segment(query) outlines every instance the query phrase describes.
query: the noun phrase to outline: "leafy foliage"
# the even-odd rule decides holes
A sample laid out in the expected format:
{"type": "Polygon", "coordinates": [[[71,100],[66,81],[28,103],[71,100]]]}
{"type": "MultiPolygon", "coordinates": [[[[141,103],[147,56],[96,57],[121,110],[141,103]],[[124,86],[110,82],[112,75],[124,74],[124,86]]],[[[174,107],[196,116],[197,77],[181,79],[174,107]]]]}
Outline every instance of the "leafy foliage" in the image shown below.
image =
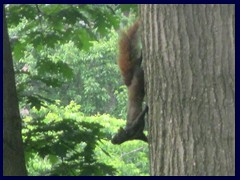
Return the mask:
{"type": "Polygon", "coordinates": [[[122,147],[112,145],[110,142],[111,136],[116,132],[118,127],[124,125],[124,121],[120,121],[107,115],[86,116],[80,112],[80,106],[73,102],[65,107],[60,105],[58,100],[55,104],[44,104],[48,108],[41,107],[39,111],[33,108],[28,115],[24,117],[23,121],[24,125],[23,132],[23,136],[25,147],[28,171],[34,173],[31,175],[127,175],[147,175],[147,169],[145,172],[141,172],[139,168],[146,169],[146,154],[147,144],[137,141],[133,141],[130,143],[125,143],[122,147]],[[34,160],[35,156],[38,158],[38,163],[43,164],[33,171],[35,165],[34,160]],[[128,172],[127,168],[131,168],[134,171],[128,172]]]}
{"type": "Polygon", "coordinates": [[[38,5],[8,5],[7,10],[12,13],[7,13],[8,24],[16,26],[24,18],[28,23],[18,32],[17,36],[22,39],[23,37],[25,41],[18,41],[23,47],[30,43],[33,44],[34,48],[38,48],[40,50],[45,46],[52,48],[58,41],[61,45],[71,40],[81,49],[88,49],[90,41],[96,38],[96,33],[93,33],[93,29],[96,29],[96,32],[101,34],[105,34],[107,32],[107,28],[118,25],[119,18],[112,18],[113,15],[111,13],[105,6],[87,5],[45,5],[42,4],[38,5]]]}
{"type": "MultiPolygon", "coordinates": [[[[66,103],[70,101],[72,97],[76,97],[73,99],[80,104],[84,104],[83,111],[88,114],[104,113],[105,112],[117,115],[118,113],[116,110],[116,98],[114,94],[122,83],[120,75],[118,68],[116,64],[116,44],[117,38],[116,33],[112,32],[113,36],[109,39],[103,38],[99,42],[95,41],[91,43],[94,43],[88,52],[82,51],[78,52],[73,43],[69,43],[68,49],[70,49],[68,58],[73,60],[68,64],[73,68],[76,75],[73,79],[73,81],[69,82],[65,85],[69,87],[70,91],[60,91],[59,93],[60,97],[65,97],[61,99],[66,103]],[[64,92],[65,96],[61,96],[64,92]],[[120,81],[116,81],[117,78],[120,81]]],[[[58,57],[66,56],[66,54],[59,53],[58,57]]],[[[66,46],[62,46],[62,53],[66,47],[66,46]]],[[[126,98],[124,101],[126,106],[126,98]]]]}
{"type": "Polygon", "coordinates": [[[103,163],[97,162],[94,151],[98,143],[98,141],[106,136],[101,130],[103,127],[99,123],[88,121],[89,117],[82,116],[84,115],[78,112],[80,107],[73,102],[71,102],[69,106],[57,108],[57,105],[47,105],[48,108],[43,108],[43,106],[39,112],[33,110],[32,115],[37,117],[32,120],[31,116],[24,119],[25,125],[23,131],[23,135],[26,148],[25,148],[29,158],[37,153],[42,158],[49,156],[49,161],[54,164],[49,175],[106,175],[104,174],[113,175],[115,169],[103,163]]]}
{"type": "MultiPolygon", "coordinates": [[[[119,23],[122,8],[126,10],[127,5],[103,5],[99,6],[93,5],[76,5],[72,6],[66,5],[11,5],[6,8],[9,10],[8,17],[13,49],[14,59],[18,59],[15,63],[15,68],[18,73],[17,80],[17,87],[22,104],[30,103],[31,107],[35,106],[39,108],[44,101],[43,97],[50,101],[56,99],[60,99],[66,106],[72,99],[81,104],[85,104],[83,112],[91,114],[107,112],[118,117],[124,117],[123,111],[126,104],[126,99],[122,98],[123,102],[120,102],[123,106],[118,106],[119,103],[116,99],[116,92],[121,92],[122,88],[118,89],[122,81],[116,64],[117,46],[117,35],[111,27],[116,28],[119,23]],[[53,42],[51,37],[46,37],[46,42],[42,42],[44,34],[48,33],[48,30],[60,35],[53,42]],[[71,31],[68,36],[60,37],[64,28],[62,21],[70,25],[71,31]],[[79,46],[76,41],[82,38],[83,43],[88,43],[89,47],[85,49],[79,46]],[[109,35],[101,38],[102,32],[100,25],[104,28],[104,33],[109,35]],[[99,21],[100,16],[107,19],[104,21],[99,21]],[[35,12],[35,18],[30,14],[35,12]],[[93,38],[84,39],[85,36],[93,38]],[[73,18],[72,15],[80,15],[73,18]],[[56,20],[50,18],[56,16],[56,20]],[[54,47],[48,44],[54,43],[54,47]],[[87,26],[89,32],[85,31],[87,26]],[[41,30],[36,34],[36,30],[41,30]],[[61,40],[66,38],[66,42],[61,40]],[[27,14],[28,10],[32,13],[27,14]],[[78,35],[78,38],[72,37],[78,35]],[[58,89],[56,94],[56,87],[58,89]],[[87,32],[86,35],[83,31],[87,32]]],[[[134,6],[128,5],[132,8],[134,6]]]]}

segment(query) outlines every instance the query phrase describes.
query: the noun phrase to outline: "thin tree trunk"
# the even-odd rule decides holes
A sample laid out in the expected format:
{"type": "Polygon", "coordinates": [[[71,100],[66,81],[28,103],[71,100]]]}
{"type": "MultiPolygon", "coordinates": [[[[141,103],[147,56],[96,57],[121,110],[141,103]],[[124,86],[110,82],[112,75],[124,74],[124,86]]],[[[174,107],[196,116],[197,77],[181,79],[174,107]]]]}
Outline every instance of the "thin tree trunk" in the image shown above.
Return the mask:
{"type": "Polygon", "coordinates": [[[140,8],[143,31],[143,56],[147,96],[147,102],[149,106],[149,116],[148,120],[149,128],[150,167],[151,175],[235,175],[235,55],[235,14],[234,5],[141,5],[140,8]]]}
{"type": "Polygon", "coordinates": [[[3,19],[3,85],[4,83],[3,90],[4,101],[3,108],[3,148],[3,175],[8,176],[14,176],[27,175],[25,164],[23,146],[21,132],[21,121],[19,113],[17,96],[15,82],[14,72],[11,52],[8,33],[7,30],[7,26],[6,22],[5,11],[4,10],[3,19]]]}

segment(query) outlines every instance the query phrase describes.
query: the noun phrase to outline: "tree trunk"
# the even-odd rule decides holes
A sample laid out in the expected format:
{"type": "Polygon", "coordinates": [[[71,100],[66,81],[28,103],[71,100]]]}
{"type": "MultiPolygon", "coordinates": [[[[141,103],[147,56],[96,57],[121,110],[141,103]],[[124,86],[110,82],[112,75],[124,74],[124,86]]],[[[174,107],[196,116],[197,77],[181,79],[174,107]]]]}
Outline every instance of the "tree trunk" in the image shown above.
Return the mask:
{"type": "Polygon", "coordinates": [[[21,121],[19,113],[17,96],[15,82],[14,72],[11,52],[8,33],[7,30],[7,26],[6,21],[5,12],[4,10],[3,19],[3,85],[3,94],[4,98],[3,111],[3,152],[3,175],[8,176],[14,176],[27,175],[25,164],[23,146],[21,132],[21,121]]]}
{"type": "Polygon", "coordinates": [[[151,175],[235,175],[235,9],[234,5],[141,5],[140,10],[143,29],[143,55],[147,102],[149,106],[149,115],[148,119],[149,129],[150,167],[151,175]]]}

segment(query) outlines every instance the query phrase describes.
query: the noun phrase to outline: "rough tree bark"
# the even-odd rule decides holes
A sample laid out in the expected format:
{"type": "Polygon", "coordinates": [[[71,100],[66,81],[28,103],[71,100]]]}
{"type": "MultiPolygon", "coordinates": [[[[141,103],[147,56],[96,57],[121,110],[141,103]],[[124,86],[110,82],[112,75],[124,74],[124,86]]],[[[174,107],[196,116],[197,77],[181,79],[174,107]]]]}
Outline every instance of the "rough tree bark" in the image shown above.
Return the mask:
{"type": "Polygon", "coordinates": [[[234,5],[140,5],[140,11],[143,29],[143,58],[144,64],[147,102],[149,106],[149,116],[148,121],[149,129],[150,167],[151,175],[235,175],[235,9],[234,5]]]}
{"type": "Polygon", "coordinates": [[[3,175],[8,176],[14,176],[27,175],[25,164],[23,146],[22,142],[21,129],[21,121],[18,107],[18,103],[15,82],[14,71],[13,66],[12,57],[7,29],[6,19],[4,10],[3,19],[3,95],[4,99],[3,106],[3,160],[3,175]]]}

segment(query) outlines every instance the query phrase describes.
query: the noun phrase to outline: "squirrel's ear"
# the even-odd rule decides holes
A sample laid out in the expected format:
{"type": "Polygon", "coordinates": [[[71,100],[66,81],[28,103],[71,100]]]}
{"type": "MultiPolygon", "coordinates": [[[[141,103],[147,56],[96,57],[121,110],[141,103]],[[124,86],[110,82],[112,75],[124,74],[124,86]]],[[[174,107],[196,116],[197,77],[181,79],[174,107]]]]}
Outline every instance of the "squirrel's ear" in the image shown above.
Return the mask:
{"type": "Polygon", "coordinates": [[[118,131],[119,132],[125,131],[124,130],[121,126],[118,131]]]}

